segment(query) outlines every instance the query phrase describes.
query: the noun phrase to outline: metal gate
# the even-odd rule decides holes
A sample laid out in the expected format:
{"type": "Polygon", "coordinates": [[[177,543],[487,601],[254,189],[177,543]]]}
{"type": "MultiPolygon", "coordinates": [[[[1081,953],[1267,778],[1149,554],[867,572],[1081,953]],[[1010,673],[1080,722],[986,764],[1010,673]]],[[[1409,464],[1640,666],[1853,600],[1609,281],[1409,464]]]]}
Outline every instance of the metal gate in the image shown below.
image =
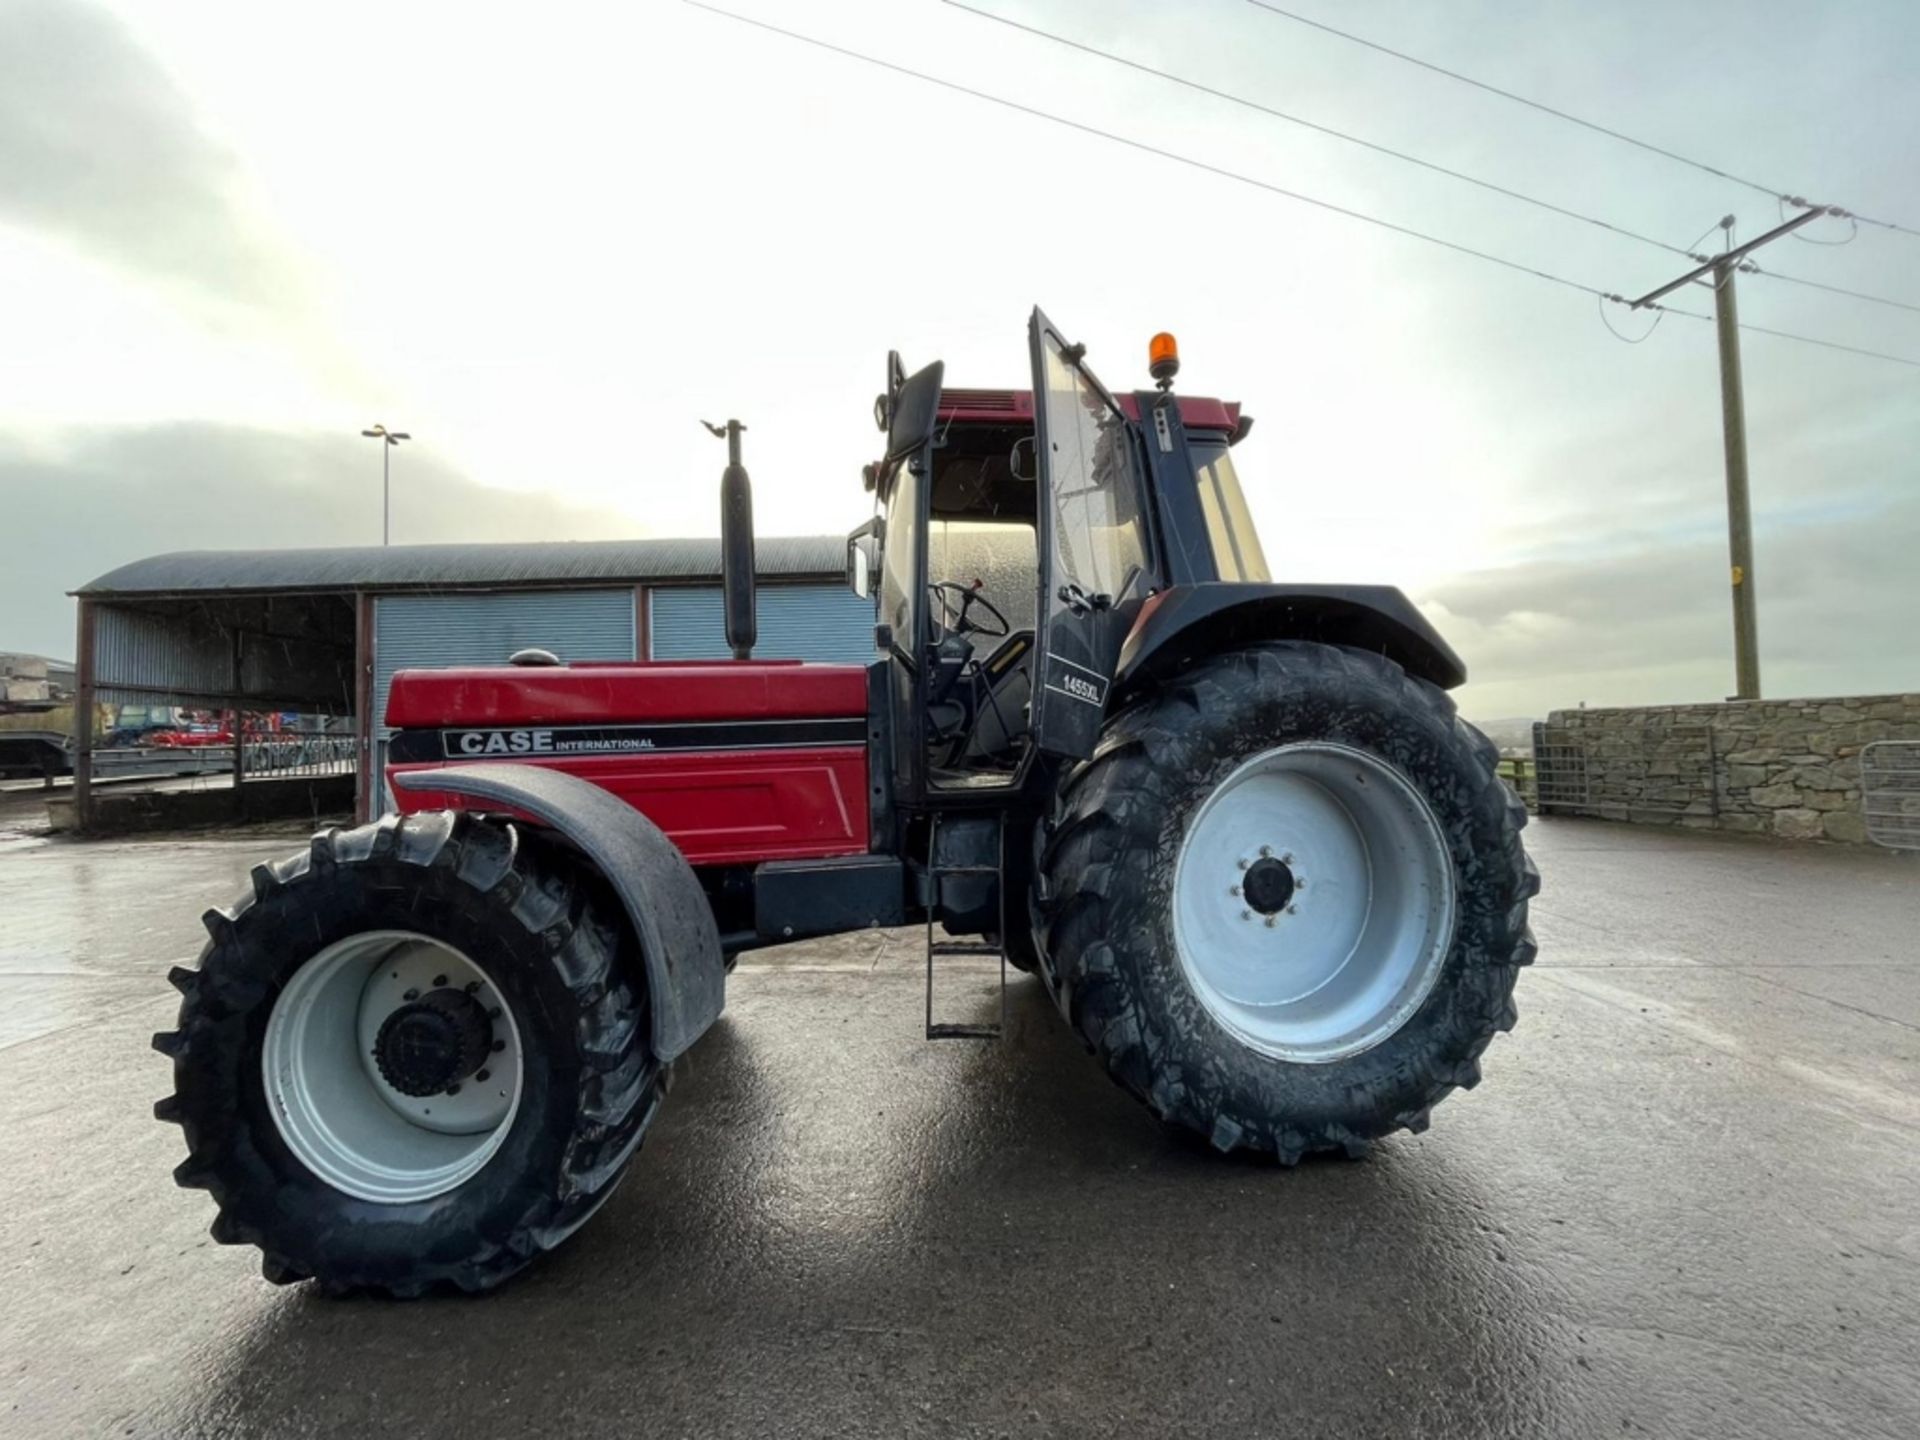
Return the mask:
{"type": "Polygon", "coordinates": [[[1860,754],[1862,805],[1868,839],[1890,848],[1920,850],[1920,740],[1888,740],[1866,744],[1860,754]]]}
{"type": "Polygon", "coordinates": [[[1647,724],[1627,728],[1535,725],[1536,808],[1542,815],[1556,812],[1658,823],[1694,816],[1710,818],[1718,816],[1719,800],[1713,732],[1706,724],[1647,724]]]}
{"type": "Polygon", "coordinates": [[[1543,722],[1535,722],[1533,729],[1534,775],[1534,806],[1536,813],[1549,814],[1556,809],[1577,812],[1584,810],[1588,800],[1586,753],[1578,738],[1566,730],[1552,730],[1543,722]]]}

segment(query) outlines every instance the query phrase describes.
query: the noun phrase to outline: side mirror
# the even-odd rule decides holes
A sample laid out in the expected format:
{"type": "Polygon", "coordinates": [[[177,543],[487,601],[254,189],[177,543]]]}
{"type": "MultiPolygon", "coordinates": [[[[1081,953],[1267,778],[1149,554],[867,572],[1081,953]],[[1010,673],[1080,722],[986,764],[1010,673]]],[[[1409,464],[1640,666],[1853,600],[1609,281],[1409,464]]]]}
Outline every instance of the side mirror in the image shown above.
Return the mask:
{"type": "Polygon", "coordinates": [[[863,600],[872,598],[880,568],[881,556],[881,520],[875,516],[849,535],[847,545],[846,572],[848,586],[855,595],[863,600]]]}
{"type": "Polygon", "coordinates": [[[938,406],[945,366],[937,361],[902,381],[891,394],[888,413],[886,462],[890,464],[898,463],[917,453],[932,440],[937,422],[938,406]]]}
{"type": "Polygon", "coordinates": [[[892,418],[894,402],[906,380],[904,366],[898,350],[888,352],[886,390],[875,399],[874,414],[877,427],[883,434],[888,432],[892,418]]]}

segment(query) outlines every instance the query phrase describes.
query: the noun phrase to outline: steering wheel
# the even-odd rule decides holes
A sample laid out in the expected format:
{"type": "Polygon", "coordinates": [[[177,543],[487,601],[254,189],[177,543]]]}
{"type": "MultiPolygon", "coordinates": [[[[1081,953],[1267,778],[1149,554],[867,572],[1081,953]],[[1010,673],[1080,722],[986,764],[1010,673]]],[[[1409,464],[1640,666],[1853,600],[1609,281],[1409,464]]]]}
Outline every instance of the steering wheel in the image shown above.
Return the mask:
{"type": "Polygon", "coordinates": [[[1010,626],[1005,616],[981,592],[981,582],[977,580],[970,586],[953,581],[932,582],[929,586],[929,593],[939,608],[944,627],[956,634],[974,633],[993,638],[1004,638],[1010,633],[1010,626]],[[990,623],[983,623],[973,618],[971,612],[975,607],[984,612],[990,623]]]}

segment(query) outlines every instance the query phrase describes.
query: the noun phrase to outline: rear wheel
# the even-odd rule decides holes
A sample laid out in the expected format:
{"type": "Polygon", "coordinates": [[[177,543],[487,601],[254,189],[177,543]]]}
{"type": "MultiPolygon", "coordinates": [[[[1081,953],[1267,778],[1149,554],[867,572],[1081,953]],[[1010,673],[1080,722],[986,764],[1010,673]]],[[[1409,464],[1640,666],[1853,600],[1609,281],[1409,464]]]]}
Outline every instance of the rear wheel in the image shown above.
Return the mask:
{"type": "Polygon", "coordinates": [[[213,1237],[260,1247],[267,1278],[415,1296],[436,1285],[486,1290],[565,1238],[610,1195],[664,1092],[665,1075],[647,1051],[643,997],[630,980],[629,937],[593,881],[520,827],[438,812],[317,836],[307,853],[253,871],[253,894],[230,911],[208,912],[211,937],[198,969],[170,976],[183,993],[179,1030],[155,1036],[156,1047],[173,1058],[176,1090],[155,1113],[184,1127],[189,1156],[174,1174],[181,1185],[209,1190],[220,1208],[213,1237]]]}
{"type": "Polygon", "coordinates": [[[1045,976],[1058,1005],[1117,1080],[1168,1120],[1205,1135],[1218,1147],[1269,1150],[1288,1162],[1317,1149],[1362,1153],[1373,1139],[1401,1128],[1424,1129],[1433,1103],[1479,1078],[1478,1059],[1494,1034],[1514,1025],[1513,980],[1535,952],[1525,913],[1538,880],[1518,841],[1526,813],[1497,775],[1494,747],[1456,717],[1449,697],[1374,654],[1287,641],[1208,657],[1108,722],[1094,758],[1067,776],[1045,837],[1033,904],[1045,976]]]}

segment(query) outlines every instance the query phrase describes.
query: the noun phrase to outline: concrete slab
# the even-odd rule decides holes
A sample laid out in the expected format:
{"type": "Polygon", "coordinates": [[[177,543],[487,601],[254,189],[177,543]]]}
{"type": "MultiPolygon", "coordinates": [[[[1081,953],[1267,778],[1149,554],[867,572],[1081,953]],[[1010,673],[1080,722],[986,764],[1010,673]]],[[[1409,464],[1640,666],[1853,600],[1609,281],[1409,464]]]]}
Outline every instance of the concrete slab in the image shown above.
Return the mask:
{"type": "Polygon", "coordinates": [[[858,936],[751,956],[733,980],[727,1017],[693,1052],[633,1173],[605,1211],[565,1249],[492,1298],[411,1304],[328,1300],[261,1282],[250,1253],[211,1244],[207,1197],[171,1187],[179,1134],[146,1116],[167,1069],[144,1045],[173,1009],[161,972],[198,951],[198,915],[284,840],[0,847],[0,913],[27,933],[0,951],[0,1013],[54,1003],[60,1022],[0,1049],[0,1418],[7,1434],[541,1436],[1607,1435],[1908,1436],[1920,1429],[1920,1030],[1920,866],[1895,856],[1558,821],[1529,831],[1544,874],[1542,963],[1521,982],[1522,1026],[1488,1052],[1486,1084],[1441,1106],[1429,1134],[1390,1141],[1370,1161],[1311,1163],[1290,1172],[1217,1156],[1164,1130],[1098,1072],[1028,980],[1017,986],[1006,1044],[934,1047],[920,1040],[919,956],[912,933],[858,936]]]}

